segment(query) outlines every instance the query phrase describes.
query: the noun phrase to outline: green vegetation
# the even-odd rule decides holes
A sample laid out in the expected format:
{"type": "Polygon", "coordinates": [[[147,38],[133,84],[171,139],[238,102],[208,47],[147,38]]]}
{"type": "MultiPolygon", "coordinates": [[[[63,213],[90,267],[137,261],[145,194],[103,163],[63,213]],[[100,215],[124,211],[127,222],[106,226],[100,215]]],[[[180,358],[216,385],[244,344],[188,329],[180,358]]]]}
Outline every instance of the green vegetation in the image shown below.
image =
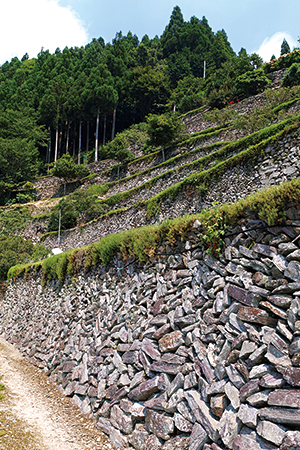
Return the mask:
{"type": "Polygon", "coordinates": [[[87,247],[71,250],[65,253],[48,258],[41,262],[33,264],[17,265],[10,268],[7,279],[15,279],[22,275],[28,275],[30,271],[42,269],[43,279],[43,285],[53,279],[58,279],[62,284],[66,276],[75,274],[83,269],[88,270],[100,264],[106,266],[117,252],[120,252],[125,260],[136,259],[143,263],[155,254],[160,245],[164,242],[174,247],[179,240],[183,240],[192,227],[196,218],[202,223],[204,235],[201,240],[205,242],[212,254],[219,253],[222,245],[223,232],[228,225],[233,226],[244,213],[245,211],[250,209],[256,212],[257,216],[270,226],[284,222],[287,205],[291,202],[298,201],[300,194],[300,180],[293,180],[254,194],[234,204],[227,204],[215,207],[208,211],[206,210],[197,215],[187,215],[173,220],[169,220],[160,224],[130,230],[103,238],[98,242],[87,247]]]}

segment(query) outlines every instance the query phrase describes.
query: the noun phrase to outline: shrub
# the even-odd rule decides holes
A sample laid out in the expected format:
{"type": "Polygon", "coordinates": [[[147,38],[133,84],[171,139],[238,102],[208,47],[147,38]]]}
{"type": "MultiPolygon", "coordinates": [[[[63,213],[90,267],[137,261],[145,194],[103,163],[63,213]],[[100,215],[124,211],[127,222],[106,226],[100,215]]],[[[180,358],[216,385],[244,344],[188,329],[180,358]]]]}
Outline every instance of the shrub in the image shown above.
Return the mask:
{"type": "Polygon", "coordinates": [[[258,69],[254,71],[249,71],[237,77],[235,84],[238,94],[241,97],[246,98],[250,96],[255,95],[261,92],[271,83],[264,73],[263,69],[258,69]]]}
{"type": "Polygon", "coordinates": [[[294,63],[287,71],[284,76],[283,81],[282,79],[282,84],[284,87],[293,86],[300,84],[300,63],[294,63]]]}

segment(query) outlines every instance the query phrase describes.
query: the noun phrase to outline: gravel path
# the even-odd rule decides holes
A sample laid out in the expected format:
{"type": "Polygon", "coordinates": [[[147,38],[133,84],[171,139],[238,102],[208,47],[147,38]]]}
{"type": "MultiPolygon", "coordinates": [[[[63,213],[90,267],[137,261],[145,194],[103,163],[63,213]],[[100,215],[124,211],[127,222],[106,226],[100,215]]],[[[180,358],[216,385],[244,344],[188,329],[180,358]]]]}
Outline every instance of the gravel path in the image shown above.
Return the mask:
{"type": "Polygon", "coordinates": [[[0,401],[0,449],[7,450],[99,450],[113,450],[112,446],[105,435],[95,428],[94,422],[84,417],[68,398],[65,398],[51,381],[43,372],[23,359],[19,351],[0,337],[0,371],[1,381],[5,386],[4,399],[0,401]]]}

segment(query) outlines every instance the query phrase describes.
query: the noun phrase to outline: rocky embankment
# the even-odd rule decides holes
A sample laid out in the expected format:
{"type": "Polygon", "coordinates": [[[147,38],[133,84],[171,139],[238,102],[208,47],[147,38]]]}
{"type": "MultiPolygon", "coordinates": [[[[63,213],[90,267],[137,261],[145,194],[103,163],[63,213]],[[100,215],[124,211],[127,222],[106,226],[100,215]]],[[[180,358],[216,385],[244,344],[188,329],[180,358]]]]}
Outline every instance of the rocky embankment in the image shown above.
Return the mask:
{"type": "MultiPolygon", "coordinates": [[[[112,443],[118,448],[133,448],[137,450],[164,449],[217,450],[221,449],[246,450],[273,449],[287,450],[298,449],[300,445],[300,289],[300,205],[291,205],[287,212],[289,219],[285,226],[268,228],[266,224],[250,216],[228,232],[225,251],[220,258],[210,257],[197,246],[202,227],[197,221],[187,239],[172,249],[167,245],[161,246],[159,254],[146,267],[134,262],[125,263],[116,257],[108,268],[101,267],[89,274],[74,275],[61,287],[54,281],[42,289],[40,273],[10,283],[1,307],[1,328],[7,340],[14,343],[31,362],[44,370],[86,415],[93,414],[99,428],[109,435],[112,443]]],[[[80,268],[80,252],[76,264],[80,268]]]]}

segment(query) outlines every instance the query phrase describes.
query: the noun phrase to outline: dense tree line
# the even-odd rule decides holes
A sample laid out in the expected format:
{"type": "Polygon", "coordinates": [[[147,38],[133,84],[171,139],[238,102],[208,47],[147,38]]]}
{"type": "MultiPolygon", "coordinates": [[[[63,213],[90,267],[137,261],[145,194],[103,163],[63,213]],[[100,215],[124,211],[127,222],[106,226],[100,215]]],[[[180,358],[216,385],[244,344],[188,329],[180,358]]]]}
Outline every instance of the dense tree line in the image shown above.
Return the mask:
{"type": "Polygon", "coordinates": [[[38,171],[37,147],[43,163],[50,163],[68,152],[72,155],[78,155],[78,162],[82,162],[82,153],[93,149],[96,162],[99,154],[98,147],[113,139],[117,133],[133,124],[142,122],[150,114],[162,114],[174,110],[184,112],[201,106],[205,100],[215,106],[221,106],[235,99],[236,93],[235,78],[247,72],[253,72],[263,64],[259,55],[248,55],[244,48],[236,55],[231,46],[224,30],[213,32],[205,17],[199,19],[193,16],[188,22],[184,21],[180,8],[176,6],[162,35],[151,39],[146,35],[140,40],[130,32],[124,37],[120,31],[111,42],[106,44],[102,38],[94,39],[84,47],[58,49],[52,54],[47,50],[42,49],[36,58],[30,59],[26,53],[21,60],[14,58],[0,67],[0,120],[11,120],[10,129],[16,126],[20,133],[12,132],[10,143],[3,141],[0,134],[0,181],[8,183],[26,181],[38,171]],[[9,153],[4,148],[8,145],[23,158],[26,153],[29,167],[22,171],[19,167],[8,170],[9,153]],[[24,135],[25,127],[32,132],[32,136],[24,135]],[[16,178],[8,174],[17,173],[16,178]],[[25,123],[30,120],[30,127],[25,123]]]}

